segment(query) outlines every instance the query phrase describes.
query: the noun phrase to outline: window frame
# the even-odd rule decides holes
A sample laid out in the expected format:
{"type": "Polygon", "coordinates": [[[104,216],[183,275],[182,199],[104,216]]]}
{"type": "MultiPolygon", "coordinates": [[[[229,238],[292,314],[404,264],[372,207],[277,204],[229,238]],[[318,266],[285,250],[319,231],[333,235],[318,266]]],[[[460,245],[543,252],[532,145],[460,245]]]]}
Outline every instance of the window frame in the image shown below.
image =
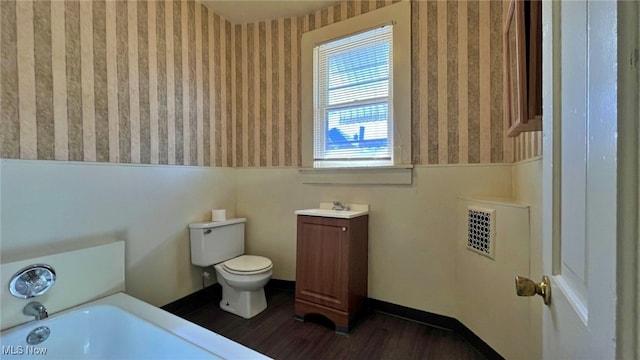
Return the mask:
{"type": "MultiPolygon", "coordinates": [[[[393,165],[377,166],[366,166],[372,168],[411,168],[411,11],[411,5],[409,1],[402,1],[321,28],[303,33],[301,40],[301,114],[302,118],[301,131],[301,142],[302,164],[303,168],[322,169],[327,167],[314,167],[314,83],[313,79],[314,61],[314,49],[317,45],[358,33],[391,23],[393,24],[393,101],[391,105],[393,110],[393,165]]],[[[356,166],[349,166],[349,162],[336,162],[334,169],[340,169],[363,168],[362,162],[354,162],[356,166]]]]}
{"type": "MultiPolygon", "coordinates": [[[[339,167],[343,164],[350,166],[360,165],[365,166],[386,166],[393,165],[393,82],[393,65],[392,61],[393,37],[393,24],[389,23],[379,27],[375,27],[362,32],[341,37],[315,46],[313,50],[314,56],[314,167],[318,168],[331,167],[339,167]],[[360,148],[346,149],[338,149],[338,155],[328,149],[326,143],[329,132],[330,123],[329,118],[332,112],[361,107],[371,108],[372,105],[384,104],[386,116],[385,127],[387,144],[384,157],[372,157],[369,151],[360,148]],[[361,81],[375,82],[386,81],[385,94],[378,93],[359,93],[360,98],[356,100],[350,97],[341,96],[332,100],[331,82],[331,59],[350,56],[349,65],[354,61],[361,65],[363,61],[371,60],[360,57],[352,57],[349,52],[365,50],[368,46],[387,47],[390,51],[383,58],[386,66],[382,68],[384,78],[380,78],[381,74],[376,72],[377,78],[357,78],[361,81]],[[360,40],[352,40],[355,35],[360,40]],[[329,49],[322,49],[327,45],[329,49]]],[[[333,74],[344,80],[348,79],[351,75],[343,74],[333,74]]],[[[369,129],[368,124],[359,124],[369,129]]],[[[352,83],[341,86],[352,87],[352,83]]]]}

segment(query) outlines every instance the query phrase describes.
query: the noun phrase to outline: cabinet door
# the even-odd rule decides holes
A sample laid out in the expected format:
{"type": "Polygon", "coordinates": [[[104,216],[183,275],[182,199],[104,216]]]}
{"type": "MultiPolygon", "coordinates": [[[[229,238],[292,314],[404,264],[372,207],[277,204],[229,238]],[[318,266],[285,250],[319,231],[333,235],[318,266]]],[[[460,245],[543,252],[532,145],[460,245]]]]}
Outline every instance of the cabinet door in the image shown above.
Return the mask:
{"type": "Polygon", "coordinates": [[[299,216],[298,223],[296,298],[340,310],[347,311],[347,298],[349,234],[348,221],[339,219],[299,216]]]}

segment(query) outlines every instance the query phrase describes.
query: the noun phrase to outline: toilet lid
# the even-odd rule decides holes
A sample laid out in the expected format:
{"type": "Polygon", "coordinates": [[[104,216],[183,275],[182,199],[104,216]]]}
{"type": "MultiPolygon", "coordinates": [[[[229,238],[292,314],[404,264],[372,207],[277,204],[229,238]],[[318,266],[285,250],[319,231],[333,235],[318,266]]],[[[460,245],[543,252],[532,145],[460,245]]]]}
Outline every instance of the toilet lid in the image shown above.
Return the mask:
{"type": "Polygon", "coordinates": [[[243,255],[227,261],[223,264],[226,269],[231,271],[244,273],[249,272],[253,272],[262,270],[272,266],[271,260],[265,257],[249,255],[243,255]]]}

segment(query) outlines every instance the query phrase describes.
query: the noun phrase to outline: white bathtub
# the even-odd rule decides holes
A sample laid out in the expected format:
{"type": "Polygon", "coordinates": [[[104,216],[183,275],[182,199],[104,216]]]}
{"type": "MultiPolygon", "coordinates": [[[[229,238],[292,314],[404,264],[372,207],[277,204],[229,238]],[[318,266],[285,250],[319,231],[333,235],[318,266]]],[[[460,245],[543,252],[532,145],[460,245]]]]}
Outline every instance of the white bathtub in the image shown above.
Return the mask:
{"type": "Polygon", "coordinates": [[[1,358],[6,359],[98,359],[269,359],[263,355],[201,327],[134,298],[123,293],[119,293],[61,312],[41,321],[34,321],[0,332],[1,358]],[[45,325],[50,331],[49,337],[38,345],[28,345],[26,341],[27,336],[32,330],[45,325]]]}

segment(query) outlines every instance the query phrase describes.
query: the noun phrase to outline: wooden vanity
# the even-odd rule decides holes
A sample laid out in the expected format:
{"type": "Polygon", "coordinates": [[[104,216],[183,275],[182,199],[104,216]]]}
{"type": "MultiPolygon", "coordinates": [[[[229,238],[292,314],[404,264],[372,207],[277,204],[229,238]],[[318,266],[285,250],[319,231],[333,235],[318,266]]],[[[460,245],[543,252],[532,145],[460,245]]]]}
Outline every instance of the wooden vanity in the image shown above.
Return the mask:
{"type": "Polygon", "coordinates": [[[336,218],[319,216],[297,215],[297,247],[296,270],[295,318],[303,321],[306,314],[321,314],[333,322],[337,333],[348,333],[352,326],[354,318],[363,308],[367,297],[368,259],[368,214],[350,218],[336,218]]]}

